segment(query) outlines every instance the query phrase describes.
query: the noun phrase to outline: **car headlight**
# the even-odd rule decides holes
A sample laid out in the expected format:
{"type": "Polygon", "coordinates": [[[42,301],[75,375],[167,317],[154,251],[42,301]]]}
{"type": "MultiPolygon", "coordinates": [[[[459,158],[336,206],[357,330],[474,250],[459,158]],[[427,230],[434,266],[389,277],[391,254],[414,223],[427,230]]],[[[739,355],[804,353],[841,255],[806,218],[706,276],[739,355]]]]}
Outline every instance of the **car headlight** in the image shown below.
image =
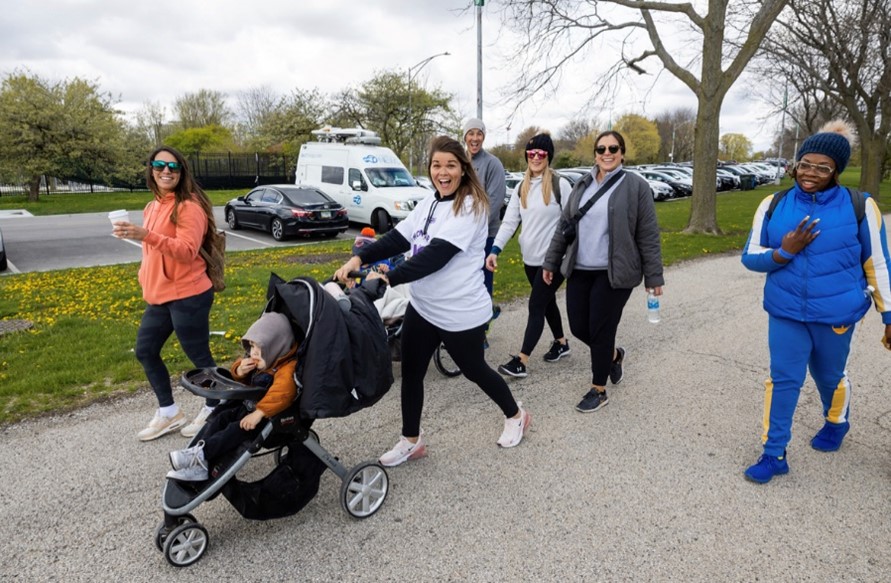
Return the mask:
{"type": "Polygon", "coordinates": [[[408,212],[414,209],[417,204],[417,200],[410,200],[406,201],[394,201],[394,207],[396,210],[408,212]]]}

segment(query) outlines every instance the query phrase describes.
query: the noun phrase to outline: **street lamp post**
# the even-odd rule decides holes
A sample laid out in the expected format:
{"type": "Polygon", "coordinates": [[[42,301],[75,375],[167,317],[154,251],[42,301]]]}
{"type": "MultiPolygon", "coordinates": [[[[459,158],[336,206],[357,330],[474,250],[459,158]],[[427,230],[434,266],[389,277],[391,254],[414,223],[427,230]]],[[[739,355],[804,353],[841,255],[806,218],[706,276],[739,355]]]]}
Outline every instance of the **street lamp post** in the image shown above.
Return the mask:
{"type": "Polygon", "coordinates": [[[412,104],[412,93],[411,84],[413,77],[431,61],[436,58],[442,56],[449,56],[450,52],[446,51],[428,57],[408,68],[407,72],[408,98],[408,107],[409,129],[410,134],[409,139],[410,154],[409,155],[409,171],[414,178],[413,143],[414,133],[413,129],[412,104]]]}

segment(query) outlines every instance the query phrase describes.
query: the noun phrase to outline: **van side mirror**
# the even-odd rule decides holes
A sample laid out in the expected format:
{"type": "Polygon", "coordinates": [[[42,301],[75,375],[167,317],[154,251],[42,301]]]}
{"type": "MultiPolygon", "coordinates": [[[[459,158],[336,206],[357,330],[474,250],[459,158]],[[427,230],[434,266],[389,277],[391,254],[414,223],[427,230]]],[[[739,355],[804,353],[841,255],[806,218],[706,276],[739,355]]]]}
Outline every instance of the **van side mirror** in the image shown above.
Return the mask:
{"type": "Polygon", "coordinates": [[[352,189],[355,191],[364,190],[362,191],[367,190],[367,188],[360,180],[354,180],[351,184],[352,189]]]}

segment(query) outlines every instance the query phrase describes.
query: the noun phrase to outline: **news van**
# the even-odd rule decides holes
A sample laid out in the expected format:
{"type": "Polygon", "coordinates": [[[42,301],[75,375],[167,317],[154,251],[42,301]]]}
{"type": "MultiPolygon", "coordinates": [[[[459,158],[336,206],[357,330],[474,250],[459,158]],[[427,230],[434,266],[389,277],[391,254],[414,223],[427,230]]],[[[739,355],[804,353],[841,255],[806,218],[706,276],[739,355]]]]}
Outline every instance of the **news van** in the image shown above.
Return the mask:
{"type": "Polygon", "coordinates": [[[424,197],[432,192],[418,185],[397,156],[390,149],[380,145],[381,141],[375,132],[358,128],[348,129],[327,127],[311,132],[319,140],[301,145],[296,168],[296,183],[320,189],[345,207],[350,221],[371,225],[379,233],[387,232],[395,224],[406,217],[424,197]]]}

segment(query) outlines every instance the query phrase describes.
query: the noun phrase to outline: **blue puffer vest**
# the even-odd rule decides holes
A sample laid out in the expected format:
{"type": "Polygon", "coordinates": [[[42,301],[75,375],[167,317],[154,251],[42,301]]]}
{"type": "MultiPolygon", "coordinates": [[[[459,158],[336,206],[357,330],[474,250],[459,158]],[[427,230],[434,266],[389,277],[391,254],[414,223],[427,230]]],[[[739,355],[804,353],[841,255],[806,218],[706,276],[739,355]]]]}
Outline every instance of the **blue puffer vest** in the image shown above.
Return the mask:
{"type": "Polygon", "coordinates": [[[779,248],[784,235],[795,228],[805,216],[821,219],[818,224],[819,236],[786,266],[768,274],[764,294],[764,309],[772,315],[802,322],[813,322],[834,325],[850,325],[860,320],[871,305],[865,291],[867,284],[861,260],[862,249],[858,236],[859,228],[849,194],[845,188],[836,186],[814,194],[805,193],[796,184],[775,208],[767,226],[770,248],[779,248]]]}

